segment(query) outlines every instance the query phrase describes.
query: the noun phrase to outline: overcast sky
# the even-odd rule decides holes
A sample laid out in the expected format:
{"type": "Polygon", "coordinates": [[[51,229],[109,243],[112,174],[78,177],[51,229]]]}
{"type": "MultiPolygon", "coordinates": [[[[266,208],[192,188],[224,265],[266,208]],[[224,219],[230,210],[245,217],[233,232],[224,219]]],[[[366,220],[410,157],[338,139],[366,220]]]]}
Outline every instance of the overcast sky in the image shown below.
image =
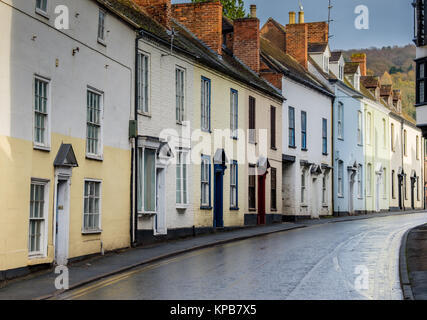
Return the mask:
{"type": "MultiPolygon", "coordinates": [[[[412,0],[332,0],[332,18],[334,21],[331,25],[331,32],[334,36],[330,42],[332,49],[345,49],[390,46],[412,44],[413,32],[413,9],[411,5],[412,0]],[[369,30],[359,30],[355,28],[355,20],[357,16],[354,12],[357,5],[365,5],[369,10],[369,30]]],[[[256,4],[258,12],[257,14],[263,25],[269,17],[272,17],[282,24],[288,23],[288,11],[298,11],[298,0],[244,0],[248,9],[250,4],[256,4]]],[[[305,18],[306,22],[324,21],[328,20],[328,0],[301,0],[305,13],[305,18]]],[[[190,0],[172,0],[172,3],[190,2],[190,0]]]]}

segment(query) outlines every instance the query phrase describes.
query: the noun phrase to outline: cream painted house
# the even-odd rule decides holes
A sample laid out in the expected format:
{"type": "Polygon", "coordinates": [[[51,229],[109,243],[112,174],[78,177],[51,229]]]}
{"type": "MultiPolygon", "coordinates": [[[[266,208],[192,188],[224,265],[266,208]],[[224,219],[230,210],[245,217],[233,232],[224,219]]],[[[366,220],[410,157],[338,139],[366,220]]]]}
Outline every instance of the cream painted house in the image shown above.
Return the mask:
{"type": "Polygon", "coordinates": [[[32,267],[50,263],[64,264],[75,258],[129,246],[131,149],[128,136],[128,125],[133,105],[130,93],[133,89],[133,74],[135,33],[131,24],[118,18],[113,9],[105,6],[103,1],[77,0],[20,1],[16,0],[1,0],[0,5],[0,26],[2,33],[0,40],[0,102],[0,180],[4,182],[0,187],[0,279],[24,274],[32,267]],[[69,29],[55,29],[56,7],[65,4],[70,12],[69,29]]]}

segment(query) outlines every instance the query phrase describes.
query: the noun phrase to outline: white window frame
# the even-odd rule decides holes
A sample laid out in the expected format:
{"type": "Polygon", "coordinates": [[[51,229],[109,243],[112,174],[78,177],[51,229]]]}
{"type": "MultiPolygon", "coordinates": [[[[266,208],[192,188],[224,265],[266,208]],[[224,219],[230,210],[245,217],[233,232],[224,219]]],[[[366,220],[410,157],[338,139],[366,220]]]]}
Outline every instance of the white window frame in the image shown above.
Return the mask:
{"type": "Polygon", "coordinates": [[[327,206],[328,198],[328,187],[327,189],[328,181],[328,175],[326,174],[324,174],[322,180],[322,202],[323,206],[327,206]]]}
{"type": "Polygon", "coordinates": [[[146,52],[138,51],[138,81],[137,86],[138,88],[137,109],[139,113],[145,116],[151,116],[151,55],[146,52]],[[143,63],[146,61],[147,70],[144,69],[145,64],[143,63]]]}
{"type": "Polygon", "coordinates": [[[83,189],[83,205],[82,226],[82,234],[97,234],[102,233],[102,190],[103,184],[102,186],[102,181],[103,180],[86,178],[85,180],[84,178],[83,189]],[[86,187],[86,183],[90,183],[99,184],[99,199],[98,197],[99,205],[98,221],[98,225],[95,229],[90,229],[86,228],[85,223],[85,216],[87,215],[85,212],[85,204],[86,196],[85,191],[86,187]]]}
{"type": "Polygon", "coordinates": [[[344,163],[342,160],[338,160],[338,188],[337,193],[338,191],[338,197],[343,197],[344,191],[344,163]]]}
{"type": "Polygon", "coordinates": [[[231,88],[230,93],[230,122],[231,138],[234,139],[238,139],[238,108],[239,100],[238,91],[231,88]]]}
{"type": "Polygon", "coordinates": [[[104,94],[103,92],[92,87],[88,86],[86,92],[86,141],[85,150],[86,158],[91,159],[103,161],[103,139],[104,117],[104,94]],[[98,140],[97,153],[92,153],[88,151],[88,130],[89,126],[88,115],[88,97],[89,93],[94,94],[99,96],[99,110],[100,108],[99,115],[99,124],[97,124],[99,127],[99,133],[98,140]]]}
{"type": "Polygon", "coordinates": [[[358,145],[363,145],[363,113],[360,111],[358,111],[358,137],[357,135],[358,141],[358,145]]]}
{"type": "Polygon", "coordinates": [[[40,0],[41,5],[44,1],[46,4],[46,8],[45,10],[37,5],[37,0],[35,2],[35,12],[40,15],[46,18],[49,18],[49,0],[40,0]]]}
{"type": "Polygon", "coordinates": [[[180,173],[180,192],[181,202],[178,202],[178,175],[176,177],[176,204],[178,208],[186,208],[189,204],[189,197],[188,195],[189,191],[188,186],[189,186],[188,182],[189,160],[188,162],[189,152],[184,150],[177,150],[176,155],[177,162],[176,165],[176,173],[178,174],[178,169],[180,173]],[[186,166],[186,170],[184,175],[184,165],[186,166]],[[186,195],[184,193],[184,187],[185,185],[186,195]]]}
{"type": "Polygon", "coordinates": [[[38,220],[42,221],[42,225],[40,229],[42,233],[40,240],[40,251],[30,251],[30,232],[31,220],[36,220],[35,218],[31,218],[31,201],[32,203],[31,194],[31,187],[30,190],[30,211],[28,227],[28,255],[30,259],[43,258],[47,256],[48,238],[48,228],[49,220],[48,222],[49,214],[49,199],[50,181],[42,179],[32,178],[30,186],[36,185],[39,186],[44,186],[43,205],[43,218],[38,220]]]}
{"type": "Polygon", "coordinates": [[[186,116],[185,114],[186,110],[186,100],[185,102],[186,94],[186,69],[182,68],[183,67],[176,66],[175,73],[175,82],[176,104],[176,120],[178,124],[182,124],[185,120],[186,116]],[[178,75],[182,75],[182,78],[178,77],[178,75]],[[178,82],[182,79],[182,83],[178,82]],[[179,85],[180,83],[181,87],[180,89],[179,85]]]}
{"type": "Polygon", "coordinates": [[[306,170],[304,167],[301,172],[301,204],[304,206],[306,203],[306,187],[307,183],[306,170]]]}
{"type": "Polygon", "coordinates": [[[211,158],[207,156],[203,156],[201,160],[201,171],[203,166],[204,167],[205,177],[201,174],[201,207],[205,208],[209,208],[211,205],[211,158]],[[204,199],[205,194],[204,190],[206,187],[208,192],[207,199],[204,199]]]}
{"type": "Polygon", "coordinates": [[[326,55],[324,55],[323,58],[323,68],[326,73],[329,73],[329,61],[330,61],[328,56],[326,55]]]}
{"type": "Polygon", "coordinates": [[[372,164],[368,162],[366,171],[367,176],[366,183],[366,192],[368,197],[372,197],[372,164]]]}
{"type": "Polygon", "coordinates": [[[33,88],[33,126],[32,130],[33,138],[33,145],[34,149],[39,149],[43,150],[50,151],[51,145],[51,80],[47,78],[38,75],[34,75],[33,88]],[[46,105],[44,137],[44,143],[36,141],[35,126],[36,128],[36,113],[40,113],[42,112],[36,111],[36,107],[35,103],[36,97],[35,98],[36,82],[41,82],[46,84],[46,105]]]}
{"type": "Polygon", "coordinates": [[[211,106],[212,100],[211,102],[212,96],[212,81],[208,78],[202,76],[201,81],[201,130],[204,132],[211,132],[211,106]],[[206,91],[206,85],[208,89],[209,87],[209,91],[206,91]]]}
{"type": "Polygon", "coordinates": [[[358,197],[359,199],[363,199],[363,178],[362,180],[363,172],[363,167],[360,163],[358,166],[357,178],[358,182],[358,197]]]}
{"type": "Polygon", "coordinates": [[[342,102],[338,102],[338,123],[337,127],[338,139],[343,140],[344,140],[344,105],[342,102]]]}
{"type": "Polygon", "coordinates": [[[366,139],[367,145],[371,145],[372,131],[372,114],[373,113],[369,112],[367,114],[367,122],[366,127],[367,131],[367,135],[366,139]]]}
{"type": "Polygon", "coordinates": [[[391,123],[391,149],[394,153],[395,151],[395,128],[394,123],[391,123]]]}
{"type": "Polygon", "coordinates": [[[104,45],[106,44],[106,29],[105,31],[107,13],[106,11],[100,8],[99,9],[98,17],[98,21],[97,38],[98,42],[104,45]],[[101,19],[102,16],[102,21],[101,19]]]}
{"type": "Polygon", "coordinates": [[[155,191],[154,199],[158,199],[157,198],[157,178],[158,160],[156,155],[157,149],[153,147],[147,146],[142,146],[138,148],[138,176],[137,180],[138,186],[138,196],[141,202],[141,208],[138,203],[138,214],[156,214],[158,210],[157,205],[157,201],[155,200],[155,210],[153,211],[146,210],[145,205],[145,185],[144,181],[145,179],[145,172],[144,168],[145,166],[144,160],[145,156],[145,150],[147,149],[155,151],[155,156],[154,179],[154,184],[155,188],[154,193],[155,191]]]}
{"type": "Polygon", "coordinates": [[[238,169],[239,167],[237,162],[231,162],[230,167],[230,208],[233,209],[237,209],[238,207],[238,169]],[[233,200],[233,195],[235,200],[234,202],[233,200]]]}
{"type": "Polygon", "coordinates": [[[388,172],[386,168],[383,168],[382,180],[383,190],[383,199],[387,199],[388,197],[388,187],[387,189],[388,183],[387,185],[388,179],[387,180],[388,176],[387,177],[388,172]]]}
{"type": "Polygon", "coordinates": [[[387,147],[387,123],[385,118],[382,119],[383,125],[383,148],[386,149],[387,147]]]}

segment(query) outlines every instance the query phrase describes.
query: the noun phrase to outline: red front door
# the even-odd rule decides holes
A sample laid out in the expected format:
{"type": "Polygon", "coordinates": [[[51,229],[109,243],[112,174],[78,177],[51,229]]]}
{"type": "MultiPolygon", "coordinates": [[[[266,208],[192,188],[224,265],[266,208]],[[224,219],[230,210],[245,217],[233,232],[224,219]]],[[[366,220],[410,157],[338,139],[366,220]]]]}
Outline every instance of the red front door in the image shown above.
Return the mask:
{"type": "Polygon", "coordinates": [[[266,203],[265,190],[266,178],[267,174],[258,177],[258,225],[265,225],[266,223],[266,203]]]}

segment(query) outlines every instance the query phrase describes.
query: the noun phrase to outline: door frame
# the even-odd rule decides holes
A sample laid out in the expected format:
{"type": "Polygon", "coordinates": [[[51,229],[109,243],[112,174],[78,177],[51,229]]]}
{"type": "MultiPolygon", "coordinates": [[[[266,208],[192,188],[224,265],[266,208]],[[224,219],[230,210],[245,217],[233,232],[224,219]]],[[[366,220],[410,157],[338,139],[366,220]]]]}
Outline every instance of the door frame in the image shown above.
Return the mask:
{"type": "Polygon", "coordinates": [[[266,183],[268,172],[267,172],[262,175],[258,175],[258,207],[257,224],[260,225],[265,225],[266,223],[266,183]]]}
{"type": "Polygon", "coordinates": [[[57,217],[58,203],[58,186],[61,181],[65,181],[66,185],[66,193],[65,197],[67,204],[66,208],[63,213],[67,217],[63,220],[67,222],[65,229],[64,239],[65,249],[65,265],[67,264],[69,255],[69,240],[70,236],[69,232],[70,228],[70,218],[71,196],[71,186],[72,168],[68,167],[55,167],[54,196],[53,233],[53,237],[54,259],[56,265],[58,260],[57,251],[58,238],[57,231],[57,225],[58,221],[57,217]]]}
{"type": "Polygon", "coordinates": [[[167,167],[161,164],[157,163],[156,170],[156,215],[155,215],[153,231],[155,236],[163,235],[167,235],[168,231],[167,225],[166,202],[166,173],[167,167]],[[159,231],[158,224],[158,219],[160,214],[162,214],[164,218],[164,230],[159,231]],[[159,192],[160,183],[163,187],[162,192],[159,192]]]}
{"type": "Polygon", "coordinates": [[[224,177],[227,166],[220,164],[214,164],[214,191],[213,222],[213,229],[220,228],[224,228],[224,177]],[[219,190],[220,194],[217,194],[219,190]]]}

